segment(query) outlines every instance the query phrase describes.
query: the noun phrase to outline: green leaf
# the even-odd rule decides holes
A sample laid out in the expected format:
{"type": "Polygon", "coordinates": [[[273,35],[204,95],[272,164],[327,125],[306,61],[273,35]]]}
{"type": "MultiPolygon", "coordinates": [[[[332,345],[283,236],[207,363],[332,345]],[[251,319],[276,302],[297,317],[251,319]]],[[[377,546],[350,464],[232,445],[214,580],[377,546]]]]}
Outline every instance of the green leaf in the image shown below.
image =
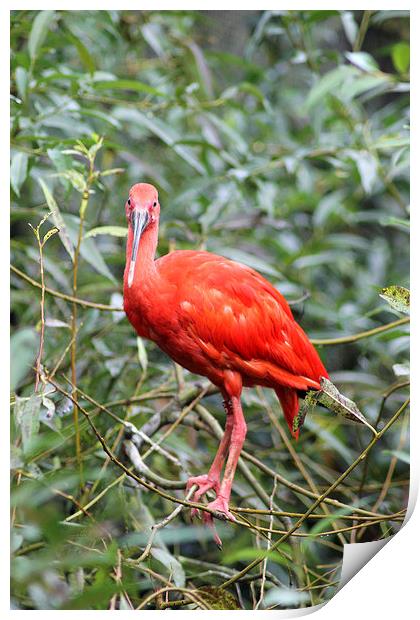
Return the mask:
{"type": "MultiPolygon", "coordinates": [[[[159,119],[155,118],[150,114],[143,114],[137,110],[130,110],[128,118],[133,121],[143,126],[162,140],[166,144],[172,148],[179,156],[198,172],[203,175],[206,173],[205,169],[195,156],[192,150],[180,144],[176,144],[180,139],[174,129],[159,119]]],[[[127,118],[127,110],[120,108],[116,112],[117,116],[123,116],[127,118]]]]}
{"type": "Polygon", "coordinates": [[[318,80],[312,88],[304,105],[304,111],[308,111],[313,107],[319,103],[329,94],[335,93],[344,80],[356,74],[357,70],[353,67],[347,65],[343,65],[327,73],[318,80]]]}
{"type": "Polygon", "coordinates": [[[409,136],[405,136],[398,134],[390,135],[384,134],[377,140],[372,144],[373,148],[378,149],[396,149],[403,146],[410,146],[410,140],[409,136]]]}
{"type": "Polygon", "coordinates": [[[25,180],[27,175],[28,163],[28,155],[23,152],[17,152],[12,158],[10,173],[11,183],[13,189],[17,196],[20,197],[20,190],[25,180]]]}
{"type": "Polygon", "coordinates": [[[90,230],[84,235],[85,239],[92,237],[96,237],[98,235],[109,235],[117,237],[126,237],[128,231],[127,227],[115,226],[104,226],[100,227],[97,227],[90,230]]]}
{"type": "Polygon", "coordinates": [[[402,218],[398,218],[391,216],[380,218],[379,223],[383,226],[389,226],[397,228],[409,234],[410,232],[410,224],[408,220],[403,220],[402,218]]]}
{"type": "Polygon", "coordinates": [[[109,169],[102,171],[100,171],[100,175],[101,177],[105,177],[116,174],[121,174],[125,172],[125,169],[123,168],[111,168],[113,169],[109,169]]]}
{"type": "Polygon", "coordinates": [[[162,97],[166,97],[165,93],[164,93],[147,84],[138,81],[125,79],[118,79],[114,80],[101,80],[93,82],[93,87],[97,90],[131,90],[137,92],[145,93],[151,95],[162,97]]]}
{"type": "Polygon", "coordinates": [[[371,55],[366,52],[360,52],[346,52],[345,55],[348,60],[354,65],[363,71],[370,72],[378,71],[379,68],[375,60],[371,55]]]}
{"type": "MultiPolygon", "coordinates": [[[[260,558],[262,554],[262,550],[254,547],[239,547],[223,555],[223,564],[233,564],[239,561],[248,562],[257,558],[260,558]]],[[[264,557],[273,562],[286,566],[288,566],[288,561],[285,556],[277,551],[268,551],[264,550],[264,557]]],[[[284,546],[284,550],[286,550],[286,546],[284,546]]],[[[280,547],[280,552],[282,548],[280,547]]]]}
{"type": "Polygon", "coordinates": [[[349,83],[346,83],[342,94],[346,101],[350,101],[359,95],[374,89],[378,89],[382,92],[385,88],[385,91],[392,84],[387,76],[380,74],[381,75],[364,74],[360,73],[360,75],[355,75],[349,83]]]}
{"type": "Polygon", "coordinates": [[[354,11],[347,10],[341,12],[341,21],[347,38],[350,44],[353,45],[356,39],[358,31],[358,27],[354,17],[354,11]]]}
{"type": "Polygon", "coordinates": [[[404,363],[406,364],[394,364],[392,367],[394,374],[398,377],[409,377],[410,375],[410,367],[409,363],[404,363]]]}
{"type": "Polygon", "coordinates": [[[380,297],[387,301],[390,306],[394,309],[398,311],[406,314],[410,314],[410,292],[407,288],[400,286],[396,285],[393,285],[383,288],[379,294],[380,297]]]}
{"type": "Polygon", "coordinates": [[[138,357],[141,367],[144,372],[147,370],[148,362],[147,352],[144,345],[142,338],[138,337],[137,338],[137,343],[138,357]]]}
{"type": "Polygon", "coordinates": [[[40,424],[39,417],[42,399],[40,394],[34,393],[29,399],[16,397],[15,410],[14,410],[17,422],[21,430],[23,449],[24,454],[28,453],[33,441],[33,439],[38,433],[40,424]]]}
{"type": "MultiPolygon", "coordinates": [[[[83,258],[99,273],[107,278],[115,284],[117,284],[115,278],[105,262],[97,246],[92,238],[83,238],[80,247],[80,252],[83,258]]],[[[79,232],[79,217],[68,214],[64,214],[63,218],[70,238],[75,247],[76,246],[79,232]]]]}
{"type": "Polygon", "coordinates": [[[69,181],[76,191],[83,194],[86,188],[86,183],[85,179],[82,174],[72,169],[69,169],[62,172],[57,173],[57,177],[58,176],[65,178],[69,181]]]}
{"type": "Polygon", "coordinates": [[[58,228],[54,227],[55,228],[51,228],[44,236],[42,241],[42,245],[44,245],[48,239],[58,232],[59,232],[58,228]]]}
{"type": "Polygon", "coordinates": [[[15,72],[15,78],[17,91],[20,98],[24,103],[26,99],[28,84],[28,72],[24,67],[18,66],[15,72]]]}
{"type": "Polygon", "coordinates": [[[164,565],[171,575],[175,584],[180,587],[184,587],[186,582],[186,578],[184,570],[179,560],[174,557],[166,548],[162,547],[153,547],[150,552],[153,557],[157,560],[164,565]]]}
{"type": "Polygon", "coordinates": [[[392,46],[391,55],[394,66],[399,73],[406,73],[409,67],[410,63],[410,45],[406,42],[400,42],[392,46]]]}
{"type": "Polygon", "coordinates": [[[333,383],[324,377],[321,377],[320,384],[321,388],[319,392],[315,392],[309,393],[311,401],[316,400],[327,407],[336,414],[354,422],[366,425],[376,436],[376,432],[360,411],[355,403],[346,397],[342,395],[333,383]]]}
{"type": "Polygon", "coordinates": [[[371,194],[374,188],[377,179],[378,165],[377,159],[369,151],[363,150],[358,151],[354,150],[349,150],[345,153],[355,162],[365,194],[371,194]]]}
{"type": "Polygon", "coordinates": [[[49,10],[45,10],[38,13],[34,20],[28,41],[28,49],[31,60],[34,61],[45,39],[55,16],[55,11],[49,10]]]}
{"type": "Polygon", "coordinates": [[[72,261],[74,257],[72,243],[70,239],[64,219],[52,194],[46,183],[40,178],[37,179],[42,189],[48,206],[52,214],[54,223],[58,229],[59,236],[72,261]]]}
{"type": "Polygon", "coordinates": [[[37,353],[39,343],[39,339],[35,329],[27,327],[18,331],[12,335],[10,343],[10,378],[11,384],[10,388],[13,392],[26,375],[27,375],[34,363],[37,353]]]}
{"type": "Polygon", "coordinates": [[[83,43],[78,36],[74,35],[72,32],[68,31],[67,35],[69,40],[73,43],[77,50],[81,61],[84,66],[88,72],[92,75],[95,71],[95,63],[93,58],[87,47],[83,43]]]}

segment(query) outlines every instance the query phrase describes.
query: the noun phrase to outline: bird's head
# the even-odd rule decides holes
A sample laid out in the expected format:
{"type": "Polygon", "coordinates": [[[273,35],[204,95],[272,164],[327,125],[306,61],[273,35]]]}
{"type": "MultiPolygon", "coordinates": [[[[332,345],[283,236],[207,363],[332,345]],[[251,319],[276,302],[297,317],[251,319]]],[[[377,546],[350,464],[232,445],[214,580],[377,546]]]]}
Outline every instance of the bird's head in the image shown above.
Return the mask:
{"type": "Polygon", "coordinates": [[[131,288],[134,276],[135,265],[137,257],[140,240],[145,230],[158,221],[160,209],[157,190],[153,185],[145,183],[138,183],[131,187],[125,207],[128,223],[133,233],[132,251],[128,279],[128,284],[131,288]]]}

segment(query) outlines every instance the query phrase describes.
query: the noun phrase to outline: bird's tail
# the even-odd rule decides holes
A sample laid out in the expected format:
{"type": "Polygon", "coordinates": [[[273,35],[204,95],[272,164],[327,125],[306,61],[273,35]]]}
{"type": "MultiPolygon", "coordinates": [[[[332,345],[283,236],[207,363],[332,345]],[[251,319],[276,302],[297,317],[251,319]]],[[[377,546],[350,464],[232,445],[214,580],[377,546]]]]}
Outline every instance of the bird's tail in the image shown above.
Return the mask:
{"type": "Polygon", "coordinates": [[[299,429],[293,429],[293,423],[294,419],[297,415],[299,410],[299,399],[296,390],[289,388],[284,387],[280,387],[275,390],[278,398],[282,407],[283,411],[285,417],[291,433],[294,438],[298,440],[299,433],[299,429]]]}

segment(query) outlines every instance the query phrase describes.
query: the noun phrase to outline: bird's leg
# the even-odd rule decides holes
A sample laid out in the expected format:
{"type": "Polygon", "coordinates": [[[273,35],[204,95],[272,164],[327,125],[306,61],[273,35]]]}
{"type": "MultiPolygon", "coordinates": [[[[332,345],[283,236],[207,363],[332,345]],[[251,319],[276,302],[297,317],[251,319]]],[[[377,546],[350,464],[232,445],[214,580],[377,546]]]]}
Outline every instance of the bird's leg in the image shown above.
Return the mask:
{"type": "MultiPolygon", "coordinates": [[[[230,399],[225,398],[224,403],[227,415],[224,434],[219,445],[216,455],[210,468],[208,474],[189,478],[186,485],[187,490],[194,485],[198,485],[198,488],[193,497],[193,502],[198,502],[203,494],[213,488],[218,495],[220,488],[220,476],[227,453],[230,442],[233,425],[233,411],[230,399]]],[[[194,516],[198,514],[198,510],[194,507],[191,514],[194,516]]]]}
{"type": "MultiPolygon", "coordinates": [[[[245,422],[239,397],[232,397],[231,401],[232,407],[233,426],[230,439],[229,454],[224,474],[219,491],[216,492],[216,499],[207,506],[218,512],[224,518],[230,520],[235,521],[235,517],[230,513],[228,507],[234,475],[245,438],[247,430],[246,422],[245,422]]],[[[204,520],[211,523],[212,519],[210,513],[205,513],[204,520]]]]}

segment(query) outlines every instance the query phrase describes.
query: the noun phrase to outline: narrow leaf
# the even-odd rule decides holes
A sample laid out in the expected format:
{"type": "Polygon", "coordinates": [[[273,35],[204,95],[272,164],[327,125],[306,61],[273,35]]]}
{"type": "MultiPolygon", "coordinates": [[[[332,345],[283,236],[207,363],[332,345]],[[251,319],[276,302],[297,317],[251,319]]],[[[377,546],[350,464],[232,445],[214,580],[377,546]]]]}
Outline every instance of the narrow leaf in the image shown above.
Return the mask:
{"type": "Polygon", "coordinates": [[[10,388],[13,392],[21,381],[28,373],[34,363],[36,357],[39,341],[35,329],[27,327],[20,330],[12,335],[10,343],[10,380],[11,384],[10,388]]]}
{"type": "Polygon", "coordinates": [[[148,94],[163,97],[167,96],[164,93],[147,84],[138,81],[125,79],[119,80],[109,80],[95,81],[93,84],[94,88],[100,90],[132,90],[136,92],[142,92],[148,94]]]}
{"type": "Polygon", "coordinates": [[[316,393],[316,398],[318,402],[325,405],[335,413],[349,420],[366,425],[375,435],[377,434],[374,428],[369,423],[360,411],[354,402],[341,394],[333,383],[322,376],[320,383],[322,389],[316,393]]]}
{"type": "Polygon", "coordinates": [[[69,169],[65,171],[59,173],[56,175],[66,178],[79,193],[83,193],[86,188],[86,182],[82,174],[74,170],[69,169]]]}
{"type": "Polygon", "coordinates": [[[68,37],[69,39],[77,49],[80,59],[82,63],[88,72],[92,75],[95,71],[95,63],[93,58],[88,49],[80,39],[80,38],[72,33],[68,32],[68,37]]]}
{"type": "Polygon", "coordinates": [[[402,376],[403,377],[409,377],[410,375],[410,367],[409,363],[404,363],[406,364],[394,364],[392,367],[394,374],[398,377],[402,376]]]}
{"type": "Polygon", "coordinates": [[[101,227],[97,227],[90,230],[84,235],[85,239],[92,237],[96,237],[98,235],[109,235],[117,237],[127,237],[127,227],[113,226],[103,226],[101,227]]]}
{"type": "Polygon", "coordinates": [[[28,85],[28,72],[24,67],[18,66],[15,72],[15,78],[17,91],[19,96],[22,101],[26,100],[27,89],[28,85]]]}
{"type": "Polygon", "coordinates": [[[142,338],[138,337],[137,336],[137,341],[138,357],[142,370],[145,371],[147,370],[148,361],[147,354],[142,338]]]}
{"type": "Polygon", "coordinates": [[[17,397],[15,407],[15,413],[17,421],[21,429],[23,451],[26,455],[34,437],[38,432],[40,423],[39,422],[39,416],[41,404],[41,396],[35,393],[28,399],[24,399],[17,397]]]}
{"type": "Polygon", "coordinates": [[[410,63],[410,45],[406,42],[400,42],[392,46],[391,54],[392,60],[395,67],[399,73],[404,73],[408,70],[410,63]]]}
{"type": "MultiPolygon", "coordinates": [[[[93,238],[83,238],[80,248],[80,252],[82,256],[96,271],[110,280],[115,284],[117,284],[115,278],[105,262],[93,238]]],[[[70,238],[75,246],[76,245],[79,232],[79,218],[69,214],[65,214],[64,219],[68,232],[70,238]]]]}
{"type": "Polygon", "coordinates": [[[366,72],[374,71],[378,71],[378,66],[376,62],[372,56],[366,52],[359,51],[361,52],[346,52],[345,55],[350,62],[357,67],[363,71],[368,71],[366,72]]]}
{"type": "Polygon", "coordinates": [[[65,222],[56,202],[49,188],[43,180],[39,178],[38,181],[42,189],[48,206],[52,214],[53,219],[58,231],[60,238],[72,261],[73,261],[73,248],[66,226],[65,222]]]}
{"type": "Polygon", "coordinates": [[[55,15],[55,11],[49,10],[45,10],[38,13],[34,20],[28,42],[28,49],[31,60],[34,60],[38,53],[46,37],[52,21],[55,15]]]}
{"type": "Polygon", "coordinates": [[[157,560],[164,565],[172,576],[174,582],[177,586],[181,587],[185,587],[186,578],[184,570],[181,564],[178,559],[173,556],[166,548],[161,548],[153,547],[151,550],[151,555],[157,560]]]}
{"type": "Polygon", "coordinates": [[[45,234],[43,238],[42,245],[44,245],[48,239],[54,235],[55,234],[59,232],[59,229],[55,227],[53,228],[52,228],[45,234]]]}
{"type": "Polygon", "coordinates": [[[23,152],[18,152],[13,156],[11,164],[10,174],[11,184],[14,191],[19,198],[20,192],[21,187],[25,180],[27,175],[28,161],[28,155],[23,152]]]}
{"type": "Polygon", "coordinates": [[[315,84],[311,90],[305,103],[304,107],[304,111],[308,111],[314,106],[319,103],[329,94],[334,93],[343,82],[347,78],[354,75],[357,71],[354,67],[343,65],[329,72],[320,78],[315,84]]]}

